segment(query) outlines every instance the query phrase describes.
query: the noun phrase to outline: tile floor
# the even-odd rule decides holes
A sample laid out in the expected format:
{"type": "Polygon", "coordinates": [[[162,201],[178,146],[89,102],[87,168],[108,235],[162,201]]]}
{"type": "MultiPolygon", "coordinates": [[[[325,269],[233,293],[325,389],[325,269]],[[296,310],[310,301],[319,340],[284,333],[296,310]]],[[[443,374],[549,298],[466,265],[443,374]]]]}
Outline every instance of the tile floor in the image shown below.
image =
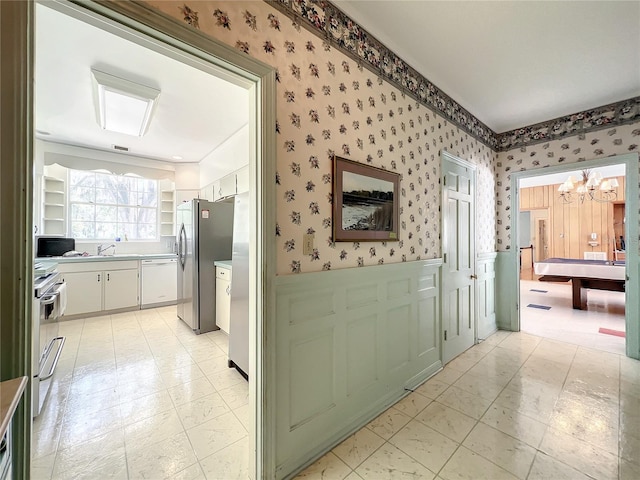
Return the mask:
{"type": "Polygon", "coordinates": [[[61,322],[60,331],[67,339],[51,391],[43,412],[34,420],[31,473],[34,480],[53,479],[224,479],[247,478],[248,452],[248,383],[234,370],[227,367],[227,335],[219,331],[197,336],[177,318],[175,306],[114,315],[61,322]]]}
{"type": "Polygon", "coordinates": [[[298,475],[298,479],[436,479],[441,480],[468,479],[615,479],[640,480],[640,362],[619,355],[522,333],[498,332],[452,361],[443,370],[298,475]]]}
{"type": "MultiPolygon", "coordinates": [[[[512,478],[533,479],[640,479],[640,362],[619,355],[521,333],[498,332],[449,363],[446,368],[299,474],[300,479],[486,479],[512,478]]],[[[195,336],[175,316],[175,308],[164,308],[61,323],[61,331],[68,339],[54,386],[45,409],[34,423],[32,479],[246,479],[248,399],[247,382],[226,365],[226,336],[221,332],[195,336]]]]}
{"type": "Polygon", "coordinates": [[[625,331],[625,293],[589,289],[587,294],[588,310],[576,310],[572,308],[570,283],[556,283],[525,280],[520,280],[521,306],[521,328],[524,332],[547,338],[566,341],[574,344],[624,355],[625,349],[625,338],[599,332],[600,328],[625,331]],[[551,307],[548,311],[526,306],[531,304],[551,307]],[[531,289],[547,291],[545,292],[535,291],[531,289]]]}

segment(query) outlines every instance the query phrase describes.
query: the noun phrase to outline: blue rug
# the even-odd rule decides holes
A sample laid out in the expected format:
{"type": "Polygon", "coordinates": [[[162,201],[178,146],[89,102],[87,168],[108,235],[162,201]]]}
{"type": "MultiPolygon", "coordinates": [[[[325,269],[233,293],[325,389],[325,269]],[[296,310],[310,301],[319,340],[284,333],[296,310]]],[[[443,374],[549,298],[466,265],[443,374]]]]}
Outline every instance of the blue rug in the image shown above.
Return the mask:
{"type": "Polygon", "coordinates": [[[534,304],[530,304],[526,306],[530,308],[534,308],[546,310],[550,310],[552,308],[549,306],[540,305],[534,304]]]}

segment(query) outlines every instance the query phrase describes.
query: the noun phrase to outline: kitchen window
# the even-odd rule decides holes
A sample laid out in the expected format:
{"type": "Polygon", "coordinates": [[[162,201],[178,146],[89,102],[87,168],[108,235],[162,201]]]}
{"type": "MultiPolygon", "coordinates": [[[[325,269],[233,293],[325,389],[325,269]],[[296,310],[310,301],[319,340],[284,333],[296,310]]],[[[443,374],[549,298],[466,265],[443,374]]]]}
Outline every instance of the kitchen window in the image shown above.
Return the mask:
{"type": "Polygon", "coordinates": [[[69,170],[69,183],[70,235],[76,239],[95,240],[113,240],[117,238],[124,240],[158,240],[158,181],[129,174],[121,175],[91,171],[69,170]]]}

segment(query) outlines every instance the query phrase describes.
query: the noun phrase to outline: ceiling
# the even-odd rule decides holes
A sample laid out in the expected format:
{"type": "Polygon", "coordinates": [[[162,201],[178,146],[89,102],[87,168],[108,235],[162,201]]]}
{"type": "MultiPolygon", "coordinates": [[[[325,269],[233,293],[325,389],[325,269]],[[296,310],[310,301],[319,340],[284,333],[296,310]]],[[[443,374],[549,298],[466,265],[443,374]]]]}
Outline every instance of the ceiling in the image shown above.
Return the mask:
{"type": "MultiPolygon", "coordinates": [[[[479,1],[339,1],[335,4],[485,124],[498,133],[640,95],[640,2],[612,1],[491,2],[479,1]]],[[[129,154],[173,162],[199,162],[249,121],[249,99],[246,90],[206,72],[87,24],[37,3],[36,42],[36,136],[45,140],[113,151],[113,145],[129,147],[129,154]],[[97,124],[91,87],[91,66],[160,89],[160,98],[148,131],[142,138],[103,131],[97,124]]]]}
{"type": "Polygon", "coordinates": [[[630,98],[640,95],[640,1],[405,1],[335,0],[334,4],[490,128],[499,133],[630,98]]]}
{"type": "Polygon", "coordinates": [[[44,6],[38,2],[36,9],[35,125],[37,139],[113,151],[113,145],[129,147],[128,154],[172,162],[199,162],[249,122],[249,95],[245,89],[199,69],[176,60],[44,6]],[[105,131],[97,124],[93,98],[91,67],[161,90],[157,105],[146,134],[139,137],[105,131]]]}

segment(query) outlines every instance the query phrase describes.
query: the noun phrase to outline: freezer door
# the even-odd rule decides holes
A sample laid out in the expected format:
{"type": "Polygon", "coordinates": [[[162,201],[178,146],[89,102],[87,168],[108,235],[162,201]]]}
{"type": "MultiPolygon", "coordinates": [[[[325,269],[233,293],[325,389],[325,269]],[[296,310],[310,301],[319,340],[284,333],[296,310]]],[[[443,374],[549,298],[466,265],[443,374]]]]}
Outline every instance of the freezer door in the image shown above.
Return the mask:
{"type": "Polygon", "coordinates": [[[228,353],[229,361],[248,376],[252,375],[249,366],[249,332],[250,328],[249,307],[249,245],[250,239],[249,192],[236,195],[233,228],[232,273],[231,299],[228,353]]]}
{"type": "Polygon", "coordinates": [[[198,329],[197,320],[197,316],[194,316],[194,263],[193,254],[194,250],[193,245],[194,240],[193,225],[193,221],[194,201],[181,204],[177,210],[177,215],[181,224],[178,241],[179,245],[179,260],[177,284],[177,309],[178,317],[194,330],[198,329]]]}

